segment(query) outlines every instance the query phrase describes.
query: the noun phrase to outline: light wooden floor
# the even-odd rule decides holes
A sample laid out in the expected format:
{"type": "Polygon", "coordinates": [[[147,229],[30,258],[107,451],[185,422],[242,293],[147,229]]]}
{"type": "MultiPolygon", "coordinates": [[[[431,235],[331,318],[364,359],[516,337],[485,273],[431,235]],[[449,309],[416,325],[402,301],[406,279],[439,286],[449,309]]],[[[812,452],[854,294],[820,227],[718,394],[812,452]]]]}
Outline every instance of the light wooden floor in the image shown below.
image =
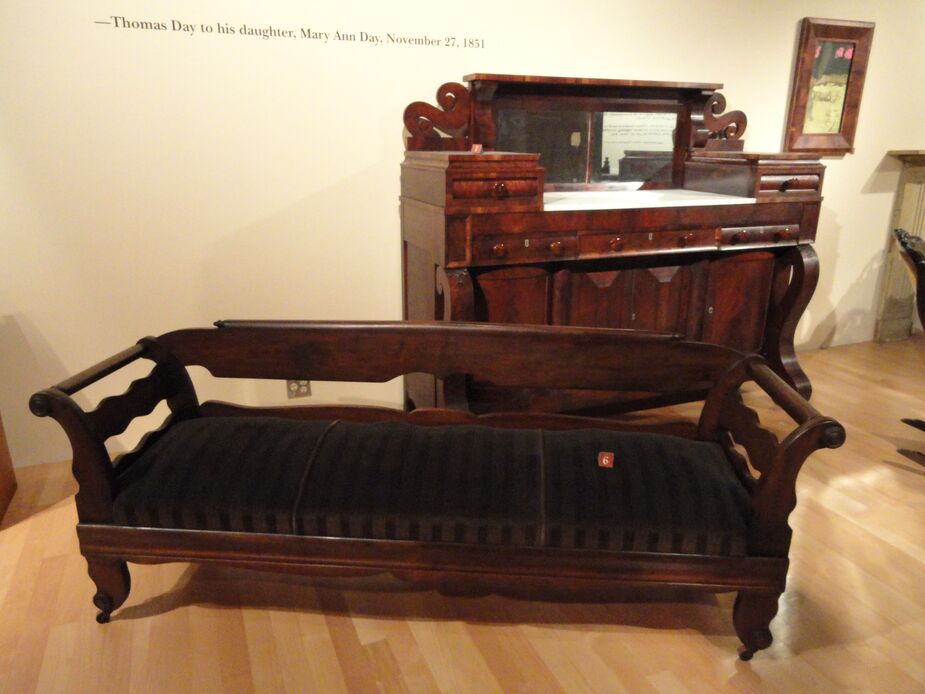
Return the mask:
{"type": "Polygon", "coordinates": [[[618,602],[545,602],[495,597],[455,598],[407,588],[387,578],[357,580],[313,579],[185,565],[132,566],[133,592],[108,626],[97,625],[90,599],[94,591],[76,542],[72,483],[67,465],[56,464],[16,470],[21,487],[0,530],[0,692],[108,692],[434,691],[465,692],[520,691],[615,692],[818,691],[925,692],[925,467],[897,453],[897,448],[925,448],[925,435],[898,422],[901,416],[925,416],[925,339],[887,345],[861,344],[802,355],[815,387],[816,408],[841,420],[849,434],[844,448],[815,454],[801,474],[788,588],[772,626],[776,643],[749,663],[739,662],[731,618],[732,596],[680,592],[623,594],[618,602]]]}

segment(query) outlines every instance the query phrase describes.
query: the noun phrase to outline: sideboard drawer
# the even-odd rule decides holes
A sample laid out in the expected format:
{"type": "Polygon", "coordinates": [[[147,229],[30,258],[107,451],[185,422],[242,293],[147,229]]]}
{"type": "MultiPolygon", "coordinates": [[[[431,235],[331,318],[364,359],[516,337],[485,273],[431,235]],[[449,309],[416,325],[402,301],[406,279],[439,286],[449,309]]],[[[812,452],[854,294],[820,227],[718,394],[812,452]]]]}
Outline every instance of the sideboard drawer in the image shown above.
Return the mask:
{"type": "Polygon", "coordinates": [[[800,233],[800,225],[776,225],[737,227],[725,227],[720,230],[720,245],[725,248],[732,247],[762,247],[780,245],[795,245],[798,241],[800,233]]]}
{"type": "Polygon", "coordinates": [[[814,201],[820,199],[825,167],[819,163],[818,155],[781,153],[765,154],[714,150],[696,152],[685,165],[685,188],[731,195],[756,198],[756,202],[814,201]]]}
{"type": "Polygon", "coordinates": [[[443,208],[446,214],[488,214],[498,212],[542,212],[545,171],[539,164],[539,154],[489,152],[481,153],[442,151],[408,151],[402,166],[401,199],[407,203],[422,203],[443,208]]]}
{"type": "Polygon", "coordinates": [[[473,241],[472,263],[538,262],[572,259],[578,256],[578,242],[575,235],[544,235],[536,237],[528,237],[520,235],[509,234],[477,237],[473,241]]]}
{"type": "Polygon", "coordinates": [[[793,194],[804,194],[809,192],[817,195],[821,184],[821,176],[817,174],[784,174],[777,173],[761,175],[759,182],[759,195],[767,193],[782,194],[788,193],[793,194]]]}
{"type": "Polygon", "coordinates": [[[537,196],[540,190],[538,177],[526,177],[522,178],[457,178],[450,182],[450,196],[457,200],[486,200],[501,201],[513,198],[529,198],[537,196]]]}
{"type": "Polygon", "coordinates": [[[587,233],[580,236],[579,248],[582,256],[635,255],[642,254],[671,253],[708,250],[717,248],[717,229],[713,228],[693,229],[646,232],[631,231],[625,232],[587,233]]]}

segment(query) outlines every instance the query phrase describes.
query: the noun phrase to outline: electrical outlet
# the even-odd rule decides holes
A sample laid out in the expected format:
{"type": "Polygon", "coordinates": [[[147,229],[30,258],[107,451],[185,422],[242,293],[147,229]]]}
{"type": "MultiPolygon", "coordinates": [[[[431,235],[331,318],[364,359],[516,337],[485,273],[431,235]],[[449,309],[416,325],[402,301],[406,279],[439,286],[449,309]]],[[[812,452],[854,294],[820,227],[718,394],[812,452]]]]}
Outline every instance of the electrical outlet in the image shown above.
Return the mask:
{"type": "Polygon", "coordinates": [[[287,391],[287,395],[289,399],[305,397],[311,396],[311,386],[309,380],[287,380],[286,383],[287,391]]]}

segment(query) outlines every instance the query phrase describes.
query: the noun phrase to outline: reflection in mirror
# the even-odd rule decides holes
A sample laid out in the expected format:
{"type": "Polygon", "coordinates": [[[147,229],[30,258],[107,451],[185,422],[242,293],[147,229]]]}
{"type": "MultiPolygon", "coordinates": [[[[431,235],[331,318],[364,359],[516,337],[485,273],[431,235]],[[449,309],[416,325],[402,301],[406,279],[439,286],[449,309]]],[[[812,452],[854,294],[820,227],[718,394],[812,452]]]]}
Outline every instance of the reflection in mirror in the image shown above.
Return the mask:
{"type": "Polygon", "coordinates": [[[601,180],[634,181],[670,180],[677,117],[676,113],[652,112],[606,112],[601,115],[600,138],[601,146],[598,162],[601,180]]]}
{"type": "Polygon", "coordinates": [[[495,148],[500,151],[540,153],[540,161],[546,172],[546,182],[554,186],[573,187],[593,183],[610,187],[639,187],[645,183],[659,187],[671,187],[677,112],[563,110],[551,109],[499,108],[495,116],[497,130],[495,148]]]}
{"type": "Polygon", "coordinates": [[[854,44],[834,41],[817,41],[808,96],[803,133],[835,134],[840,131],[847,87],[854,51],[854,44]]]}
{"type": "Polygon", "coordinates": [[[582,183],[588,180],[591,113],[582,111],[530,111],[523,109],[505,109],[498,112],[497,121],[496,149],[502,151],[525,152],[530,153],[537,152],[541,154],[541,163],[546,171],[546,180],[551,183],[582,183]]]}

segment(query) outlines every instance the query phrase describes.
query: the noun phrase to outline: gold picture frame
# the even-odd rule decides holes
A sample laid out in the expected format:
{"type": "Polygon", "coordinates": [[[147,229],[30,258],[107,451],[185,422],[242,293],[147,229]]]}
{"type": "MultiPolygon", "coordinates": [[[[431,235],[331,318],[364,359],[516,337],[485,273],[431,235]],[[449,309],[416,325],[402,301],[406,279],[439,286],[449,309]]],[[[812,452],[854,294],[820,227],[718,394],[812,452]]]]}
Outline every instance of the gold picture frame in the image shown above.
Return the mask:
{"type": "Polygon", "coordinates": [[[866,22],[803,18],[792,83],[784,146],[784,151],[805,152],[839,155],[854,152],[854,141],[859,109],[875,24],[866,22]]]}

